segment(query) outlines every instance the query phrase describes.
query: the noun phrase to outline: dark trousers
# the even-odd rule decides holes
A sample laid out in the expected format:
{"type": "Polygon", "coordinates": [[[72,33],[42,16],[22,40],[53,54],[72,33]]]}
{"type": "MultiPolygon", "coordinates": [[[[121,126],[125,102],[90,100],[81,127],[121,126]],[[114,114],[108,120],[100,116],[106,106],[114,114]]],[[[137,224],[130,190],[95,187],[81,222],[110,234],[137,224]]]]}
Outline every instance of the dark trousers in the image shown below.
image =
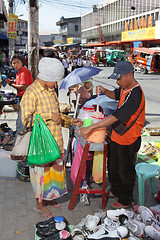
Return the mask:
{"type": "Polygon", "coordinates": [[[135,166],[137,155],[137,153],[140,147],[141,141],[141,137],[139,137],[133,144],[129,145],[120,145],[115,142],[111,141],[109,144],[108,163],[108,172],[109,180],[111,184],[111,191],[117,198],[118,196],[118,202],[119,202],[124,205],[129,205],[132,203],[133,199],[133,193],[136,177],[135,166]]]}

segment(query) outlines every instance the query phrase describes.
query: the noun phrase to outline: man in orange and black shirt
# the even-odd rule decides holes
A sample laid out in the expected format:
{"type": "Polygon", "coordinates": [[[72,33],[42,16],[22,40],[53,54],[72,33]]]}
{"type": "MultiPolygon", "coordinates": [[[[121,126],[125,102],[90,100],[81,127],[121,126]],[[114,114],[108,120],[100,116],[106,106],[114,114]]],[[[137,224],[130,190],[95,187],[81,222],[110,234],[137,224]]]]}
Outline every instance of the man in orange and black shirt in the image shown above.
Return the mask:
{"type": "Polygon", "coordinates": [[[90,131],[94,129],[103,127],[112,126],[111,143],[109,144],[108,167],[108,172],[109,180],[111,184],[111,192],[114,196],[118,198],[118,202],[115,202],[111,207],[117,208],[121,208],[126,207],[131,205],[133,201],[133,191],[135,183],[136,176],[135,169],[135,165],[138,151],[140,147],[141,141],[141,129],[143,128],[145,120],[145,101],[144,94],[140,86],[134,77],[134,69],[131,63],[126,61],[120,61],[115,67],[113,73],[109,78],[116,79],[119,86],[119,88],[112,91],[108,90],[101,86],[99,86],[99,92],[105,94],[109,97],[118,101],[119,101],[117,110],[109,116],[100,122],[99,122],[88,127],[79,129],[79,135],[85,138],[90,131]]]}

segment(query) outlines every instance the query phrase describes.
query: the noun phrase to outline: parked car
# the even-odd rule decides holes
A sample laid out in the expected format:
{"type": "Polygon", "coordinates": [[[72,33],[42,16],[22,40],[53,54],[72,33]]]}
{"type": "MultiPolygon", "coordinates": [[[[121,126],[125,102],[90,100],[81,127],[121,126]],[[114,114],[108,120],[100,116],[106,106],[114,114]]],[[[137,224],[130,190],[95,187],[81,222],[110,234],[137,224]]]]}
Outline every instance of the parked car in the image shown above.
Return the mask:
{"type": "Polygon", "coordinates": [[[130,60],[131,62],[134,66],[135,70],[139,70],[142,74],[147,73],[156,73],[160,72],[160,50],[147,48],[135,48],[134,47],[133,52],[130,56],[130,60]]]}
{"type": "Polygon", "coordinates": [[[124,60],[125,62],[126,58],[126,55],[124,51],[123,50],[111,49],[105,49],[106,53],[106,56],[107,66],[113,66],[118,62],[124,60]]]}

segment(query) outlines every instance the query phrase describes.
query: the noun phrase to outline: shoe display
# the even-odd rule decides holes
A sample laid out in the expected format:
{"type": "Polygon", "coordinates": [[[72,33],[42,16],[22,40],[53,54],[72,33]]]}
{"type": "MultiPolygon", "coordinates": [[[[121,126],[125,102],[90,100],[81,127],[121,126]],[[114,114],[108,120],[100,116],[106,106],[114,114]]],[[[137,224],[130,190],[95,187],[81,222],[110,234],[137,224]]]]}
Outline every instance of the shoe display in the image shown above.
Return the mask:
{"type": "Polygon", "coordinates": [[[152,225],[152,223],[157,219],[155,219],[153,214],[150,209],[144,206],[140,206],[138,209],[139,214],[142,220],[145,225],[152,225]]]}
{"type": "Polygon", "coordinates": [[[99,226],[99,229],[97,226],[97,231],[92,234],[88,235],[87,239],[90,240],[94,240],[98,239],[103,240],[111,240],[109,239],[120,240],[122,238],[126,237],[128,234],[128,229],[125,227],[121,226],[119,227],[115,230],[109,231],[111,230],[106,229],[105,224],[103,224],[99,226]]]}
{"type": "Polygon", "coordinates": [[[156,227],[150,226],[146,226],[144,230],[147,235],[148,236],[155,240],[159,240],[160,238],[160,229],[159,231],[156,227]]]}
{"type": "Polygon", "coordinates": [[[107,210],[106,213],[107,217],[112,220],[114,221],[118,221],[119,219],[119,215],[123,214],[127,216],[128,218],[132,218],[134,216],[134,212],[132,211],[131,211],[121,208],[122,209],[111,210],[107,210]]]}

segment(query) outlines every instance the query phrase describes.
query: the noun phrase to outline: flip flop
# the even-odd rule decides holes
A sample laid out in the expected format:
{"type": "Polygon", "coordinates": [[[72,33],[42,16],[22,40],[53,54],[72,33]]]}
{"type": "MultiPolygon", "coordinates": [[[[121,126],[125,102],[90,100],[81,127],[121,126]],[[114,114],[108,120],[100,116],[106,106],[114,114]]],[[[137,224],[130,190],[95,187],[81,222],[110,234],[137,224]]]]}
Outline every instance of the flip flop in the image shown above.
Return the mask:
{"type": "Polygon", "coordinates": [[[61,208],[60,202],[59,204],[57,201],[53,201],[55,202],[50,206],[52,206],[56,208],[61,208]]]}
{"type": "Polygon", "coordinates": [[[54,216],[54,212],[53,214],[49,209],[49,212],[43,211],[40,210],[35,207],[34,206],[33,211],[36,213],[38,213],[43,216],[47,218],[48,219],[49,219],[54,216]],[[51,216],[47,216],[50,212],[51,216]]]}

